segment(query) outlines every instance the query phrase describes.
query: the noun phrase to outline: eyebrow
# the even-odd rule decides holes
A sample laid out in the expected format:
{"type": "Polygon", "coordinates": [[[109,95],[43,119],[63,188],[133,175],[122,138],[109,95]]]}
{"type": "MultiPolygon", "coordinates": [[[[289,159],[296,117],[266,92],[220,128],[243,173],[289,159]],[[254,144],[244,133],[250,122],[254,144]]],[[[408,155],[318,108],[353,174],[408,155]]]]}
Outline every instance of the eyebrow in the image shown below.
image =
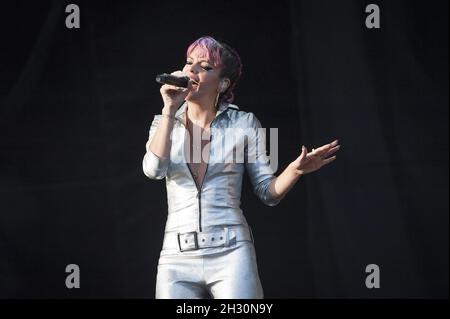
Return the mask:
{"type": "MultiPolygon", "coordinates": [[[[204,59],[198,60],[201,62],[207,62],[207,63],[212,65],[213,64],[208,61],[209,60],[204,59]]],[[[193,60],[194,59],[190,56],[186,58],[189,59],[193,60]]]]}

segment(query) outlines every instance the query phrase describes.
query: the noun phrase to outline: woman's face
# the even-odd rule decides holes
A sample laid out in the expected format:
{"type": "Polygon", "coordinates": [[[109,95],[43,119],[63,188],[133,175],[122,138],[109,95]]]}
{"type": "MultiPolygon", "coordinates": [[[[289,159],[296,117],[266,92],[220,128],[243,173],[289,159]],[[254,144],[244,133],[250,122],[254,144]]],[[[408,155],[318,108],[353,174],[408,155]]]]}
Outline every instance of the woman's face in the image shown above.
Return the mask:
{"type": "Polygon", "coordinates": [[[185,99],[189,101],[205,101],[209,99],[215,99],[218,91],[218,86],[220,82],[220,77],[221,67],[214,67],[214,65],[204,57],[202,57],[202,52],[197,46],[187,58],[185,66],[183,67],[183,71],[189,78],[195,82],[193,85],[193,89],[185,99]]]}

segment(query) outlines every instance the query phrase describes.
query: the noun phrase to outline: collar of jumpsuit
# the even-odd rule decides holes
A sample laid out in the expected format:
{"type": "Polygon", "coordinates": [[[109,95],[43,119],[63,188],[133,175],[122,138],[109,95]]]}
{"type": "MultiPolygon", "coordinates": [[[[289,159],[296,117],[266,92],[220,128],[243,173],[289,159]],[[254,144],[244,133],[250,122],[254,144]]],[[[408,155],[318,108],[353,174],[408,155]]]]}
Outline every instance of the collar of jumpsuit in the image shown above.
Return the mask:
{"type": "MultiPolygon", "coordinates": [[[[249,227],[240,207],[240,201],[244,171],[247,171],[255,193],[264,204],[271,206],[278,204],[278,200],[272,197],[269,191],[270,183],[275,176],[266,153],[265,135],[256,130],[254,136],[244,140],[234,139],[232,143],[226,136],[230,133],[229,129],[257,129],[262,127],[253,113],[241,111],[236,105],[222,102],[219,106],[215,118],[211,124],[210,154],[206,172],[201,185],[197,184],[186,161],[185,146],[186,130],[184,117],[187,107],[186,101],[178,110],[175,115],[175,120],[171,138],[172,143],[170,157],[163,159],[158,157],[149,150],[144,156],[143,169],[147,177],[154,179],[166,179],[168,210],[168,216],[165,229],[165,233],[198,233],[207,232],[227,225],[249,227]],[[244,160],[223,161],[227,154],[233,154],[238,149],[243,151],[244,160]],[[247,160],[247,152],[251,147],[256,147],[256,161],[251,162],[247,160]],[[244,147],[238,143],[245,143],[244,147]]],[[[161,119],[161,115],[155,115],[149,134],[150,141],[161,119]]]]}
{"type": "MultiPolygon", "coordinates": [[[[175,118],[179,121],[186,125],[184,113],[186,112],[188,104],[187,102],[184,102],[177,111],[175,115],[175,118]]],[[[228,109],[229,108],[236,109],[234,110],[239,110],[238,106],[231,104],[222,102],[221,104],[220,102],[218,109],[217,108],[215,119],[222,113],[228,109]]]]}

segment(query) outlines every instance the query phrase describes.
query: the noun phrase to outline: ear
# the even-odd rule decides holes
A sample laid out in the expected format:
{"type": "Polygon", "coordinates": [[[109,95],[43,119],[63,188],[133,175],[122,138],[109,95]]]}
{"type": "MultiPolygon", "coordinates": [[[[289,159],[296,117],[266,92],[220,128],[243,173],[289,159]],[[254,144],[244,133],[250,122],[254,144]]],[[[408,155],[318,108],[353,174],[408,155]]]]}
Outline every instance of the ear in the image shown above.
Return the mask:
{"type": "Polygon", "coordinates": [[[228,88],[230,84],[230,80],[227,78],[223,78],[225,79],[222,79],[220,83],[218,88],[219,92],[220,93],[221,93],[225,92],[227,88],[228,88]]]}

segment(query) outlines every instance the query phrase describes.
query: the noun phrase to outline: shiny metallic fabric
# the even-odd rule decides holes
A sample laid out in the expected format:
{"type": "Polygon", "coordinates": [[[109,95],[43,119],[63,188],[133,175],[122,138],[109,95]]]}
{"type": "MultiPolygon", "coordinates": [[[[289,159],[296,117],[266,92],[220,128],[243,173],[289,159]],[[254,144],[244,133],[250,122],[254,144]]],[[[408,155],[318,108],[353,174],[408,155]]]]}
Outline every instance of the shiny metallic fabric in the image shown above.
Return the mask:
{"type": "Polygon", "coordinates": [[[227,299],[259,299],[263,298],[263,292],[258,273],[254,248],[252,242],[243,241],[235,244],[227,248],[215,248],[215,252],[210,250],[208,254],[197,256],[191,256],[183,254],[167,255],[162,255],[159,259],[155,298],[159,299],[199,299],[204,298],[227,299]]]}
{"type": "MultiPolygon", "coordinates": [[[[267,205],[273,206],[280,202],[269,193],[269,185],[275,177],[267,156],[265,135],[258,128],[262,127],[254,114],[240,111],[236,105],[223,103],[219,107],[214,120],[211,124],[210,154],[207,169],[202,185],[197,185],[185,160],[190,155],[186,153],[185,144],[188,140],[183,116],[188,104],[184,103],[175,114],[176,118],[171,136],[172,143],[170,157],[165,159],[159,158],[148,149],[143,160],[143,170],[146,176],[152,179],[166,179],[168,211],[163,248],[159,259],[156,298],[199,298],[207,296],[218,298],[262,298],[262,291],[257,270],[253,241],[247,222],[240,207],[243,172],[247,171],[256,195],[267,205]],[[230,140],[232,134],[237,135],[230,140]]],[[[161,115],[155,115],[149,134],[150,142],[161,119],[161,115]]]]}

